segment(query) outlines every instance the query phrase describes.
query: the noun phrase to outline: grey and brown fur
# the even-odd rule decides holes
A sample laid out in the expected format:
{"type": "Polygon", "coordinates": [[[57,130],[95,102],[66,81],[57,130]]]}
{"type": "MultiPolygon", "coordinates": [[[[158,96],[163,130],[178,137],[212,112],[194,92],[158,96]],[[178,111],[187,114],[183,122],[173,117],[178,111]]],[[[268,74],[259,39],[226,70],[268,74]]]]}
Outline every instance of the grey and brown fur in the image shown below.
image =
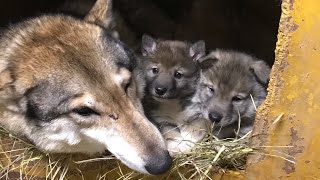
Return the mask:
{"type": "Polygon", "coordinates": [[[140,101],[143,95],[144,80],[136,66],[136,59],[132,52],[122,43],[110,35],[107,29],[109,24],[107,8],[110,1],[106,0],[98,0],[95,6],[84,20],[75,19],[71,17],[61,15],[43,16],[31,19],[13,26],[2,35],[0,43],[0,126],[8,129],[11,133],[26,137],[38,148],[43,151],[52,153],[86,153],[90,154],[101,153],[108,150],[130,167],[142,173],[158,174],[170,169],[171,159],[167,150],[162,136],[155,126],[146,118],[140,101]]]}
{"type": "Polygon", "coordinates": [[[270,69],[265,62],[247,54],[228,50],[218,50],[213,51],[205,57],[199,60],[202,65],[211,66],[211,67],[203,71],[201,83],[201,97],[204,107],[204,117],[214,123],[214,134],[220,138],[224,138],[235,137],[237,132],[240,137],[248,133],[251,129],[255,118],[256,110],[255,108],[260,106],[267,96],[267,88],[269,77],[270,69]],[[240,128],[238,133],[238,123],[240,122],[240,128]]]}
{"type": "Polygon", "coordinates": [[[179,41],[159,40],[155,40],[149,36],[144,35],[142,41],[142,64],[146,79],[146,87],[145,96],[143,100],[143,105],[148,118],[157,125],[167,142],[169,152],[173,155],[181,151],[185,151],[191,148],[194,143],[202,140],[205,135],[205,122],[200,118],[201,112],[201,104],[195,96],[200,76],[200,69],[196,61],[205,54],[205,45],[203,41],[199,41],[193,44],[179,41]]]}

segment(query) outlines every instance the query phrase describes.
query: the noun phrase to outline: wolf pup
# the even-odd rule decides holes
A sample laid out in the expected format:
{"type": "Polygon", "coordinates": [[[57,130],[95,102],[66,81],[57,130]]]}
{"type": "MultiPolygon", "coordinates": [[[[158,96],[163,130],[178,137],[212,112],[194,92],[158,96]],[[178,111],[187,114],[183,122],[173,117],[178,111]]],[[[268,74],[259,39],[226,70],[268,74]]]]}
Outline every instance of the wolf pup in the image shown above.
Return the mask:
{"type": "Polygon", "coordinates": [[[267,94],[267,85],[268,85],[270,69],[265,62],[243,53],[225,50],[217,50],[213,51],[205,57],[199,60],[200,65],[212,66],[210,68],[203,71],[201,86],[201,97],[204,108],[204,117],[211,120],[214,124],[214,134],[219,138],[229,138],[237,136],[235,135],[243,136],[249,132],[252,128],[256,112],[256,107],[260,106],[265,99],[267,94]],[[240,129],[238,128],[240,124],[240,129]]]}
{"type": "Polygon", "coordinates": [[[178,41],[160,40],[155,40],[146,34],[142,38],[142,63],[145,71],[146,83],[146,94],[143,100],[143,104],[147,117],[158,126],[166,141],[168,149],[171,155],[190,149],[194,143],[203,139],[206,133],[205,128],[205,121],[200,118],[201,112],[200,107],[200,103],[197,102],[198,98],[194,98],[200,76],[200,69],[196,62],[205,54],[205,45],[204,41],[199,41],[193,44],[178,41]]]}
{"type": "Polygon", "coordinates": [[[142,76],[137,75],[136,68],[136,60],[132,53],[121,42],[109,35],[106,29],[110,20],[106,16],[109,0],[99,0],[84,21],[61,15],[49,16],[44,16],[28,20],[12,27],[6,31],[0,41],[0,125],[13,133],[24,136],[34,143],[41,150],[47,152],[76,153],[101,153],[108,150],[121,160],[125,164],[133,169],[143,173],[157,174],[162,173],[169,169],[171,165],[171,158],[166,148],[165,141],[158,130],[144,115],[140,99],[142,94],[143,80],[142,76]]]}

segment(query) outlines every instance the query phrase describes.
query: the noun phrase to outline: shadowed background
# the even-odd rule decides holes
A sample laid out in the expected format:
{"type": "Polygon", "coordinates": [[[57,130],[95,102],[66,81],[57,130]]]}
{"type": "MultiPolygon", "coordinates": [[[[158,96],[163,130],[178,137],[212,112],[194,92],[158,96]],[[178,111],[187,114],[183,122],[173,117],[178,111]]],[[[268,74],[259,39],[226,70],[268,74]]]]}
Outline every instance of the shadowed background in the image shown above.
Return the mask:
{"type": "MultiPolygon", "coordinates": [[[[266,61],[271,65],[274,61],[274,52],[281,9],[281,4],[280,0],[114,0],[114,7],[137,40],[134,41],[139,41],[143,33],[147,33],[157,38],[173,39],[193,41],[201,39],[205,40],[208,49],[221,48],[229,48],[239,50],[253,55],[266,61]]],[[[4,27],[11,23],[30,17],[46,13],[62,12],[80,17],[82,17],[95,1],[93,0],[58,0],[54,1],[44,0],[28,0],[22,1],[16,0],[2,1],[0,8],[0,26],[4,27]],[[77,7],[64,6],[67,3],[71,3],[76,2],[84,3],[86,7],[75,6],[77,7]]]]}

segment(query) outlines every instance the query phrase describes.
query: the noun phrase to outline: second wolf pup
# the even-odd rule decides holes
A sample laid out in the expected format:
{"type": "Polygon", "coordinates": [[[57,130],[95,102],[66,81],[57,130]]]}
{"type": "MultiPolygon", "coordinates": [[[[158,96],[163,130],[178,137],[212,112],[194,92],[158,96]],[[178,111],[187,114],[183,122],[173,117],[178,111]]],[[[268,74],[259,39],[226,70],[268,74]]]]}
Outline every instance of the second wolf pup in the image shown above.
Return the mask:
{"type": "Polygon", "coordinates": [[[167,143],[167,147],[171,155],[190,149],[194,143],[203,139],[206,134],[205,128],[206,123],[201,118],[201,111],[199,99],[195,97],[197,87],[200,76],[200,69],[196,62],[205,54],[205,45],[204,41],[199,41],[193,44],[178,41],[160,40],[156,40],[145,34],[142,39],[142,51],[143,59],[142,64],[145,70],[146,84],[146,94],[143,100],[143,105],[147,116],[151,121],[157,125],[164,137],[167,143]]]}
{"type": "Polygon", "coordinates": [[[200,90],[204,108],[204,117],[211,120],[214,124],[214,134],[219,138],[226,138],[235,137],[236,135],[243,136],[251,131],[256,112],[256,107],[260,106],[265,99],[267,94],[267,85],[268,85],[270,69],[265,62],[246,54],[238,52],[225,50],[215,50],[205,57],[199,60],[200,65],[213,66],[210,68],[203,71],[201,86],[200,90]]]}

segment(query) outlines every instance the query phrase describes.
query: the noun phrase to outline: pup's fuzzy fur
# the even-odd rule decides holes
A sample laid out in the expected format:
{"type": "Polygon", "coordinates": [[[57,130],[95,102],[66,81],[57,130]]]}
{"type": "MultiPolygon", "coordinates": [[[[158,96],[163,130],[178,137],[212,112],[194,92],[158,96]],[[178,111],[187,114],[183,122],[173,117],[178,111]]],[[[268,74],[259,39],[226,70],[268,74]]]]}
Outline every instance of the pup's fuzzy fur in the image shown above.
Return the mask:
{"type": "Polygon", "coordinates": [[[125,45],[110,35],[107,30],[111,22],[109,8],[110,0],[98,0],[93,8],[84,20],[75,19],[71,17],[61,15],[51,16],[44,16],[28,20],[12,27],[4,33],[0,40],[0,125],[4,127],[13,133],[27,138],[43,151],[48,152],[77,152],[93,154],[108,150],[130,167],[142,173],[158,174],[168,170],[171,164],[171,159],[165,145],[163,138],[157,129],[144,115],[140,100],[143,94],[144,81],[136,66],[136,58],[125,45]]]}
{"type": "Polygon", "coordinates": [[[143,100],[143,105],[148,118],[158,126],[166,141],[168,149],[171,155],[188,150],[197,142],[203,139],[206,133],[206,123],[201,117],[201,104],[196,94],[198,83],[200,76],[200,69],[196,61],[205,54],[205,45],[203,41],[199,41],[193,44],[178,41],[160,40],[155,40],[149,36],[144,35],[142,41],[142,62],[146,79],[146,94],[143,100]]]}
{"type": "Polygon", "coordinates": [[[220,138],[226,138],[235,137],[238,130],[239,118],[241,123],[238,136],[242,136],[248,133],[252,128],[255,117],[256,111],[255,107],[259,107],[266,97],[269,78],[270,69],[265,62],[261,60],[244,53],[227,50],[218,50],[220,49],[213,51],[205,57],[199,60],[200,64],[208,67],[211,66],[209,69],[203,70],[202,79],[200,87],[201,97],[204,108],[204,117],[214,123],[214,134],[220,138]]]}

